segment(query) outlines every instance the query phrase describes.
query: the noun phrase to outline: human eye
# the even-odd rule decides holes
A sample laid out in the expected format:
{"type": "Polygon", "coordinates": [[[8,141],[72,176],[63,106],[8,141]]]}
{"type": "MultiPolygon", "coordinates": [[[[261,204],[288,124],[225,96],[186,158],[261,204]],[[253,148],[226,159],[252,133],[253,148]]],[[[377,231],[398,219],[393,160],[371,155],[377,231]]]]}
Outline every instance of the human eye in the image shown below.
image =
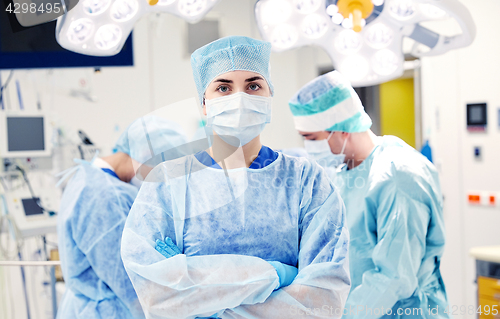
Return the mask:
{"type": "Polygon", "coordinates": [[[252,91],[257,91],[262,88],[261,85],[260,85],[256,83],[251,83],[250,85],[249,83],[248,89],[252,91]]]}
{"type": "Polygon", "coordinates": [[[216,91],[220,93],[225,93],[229,92],[230,89],[229,86],[225,85],[221,85],[217,87],[216,91]]]}

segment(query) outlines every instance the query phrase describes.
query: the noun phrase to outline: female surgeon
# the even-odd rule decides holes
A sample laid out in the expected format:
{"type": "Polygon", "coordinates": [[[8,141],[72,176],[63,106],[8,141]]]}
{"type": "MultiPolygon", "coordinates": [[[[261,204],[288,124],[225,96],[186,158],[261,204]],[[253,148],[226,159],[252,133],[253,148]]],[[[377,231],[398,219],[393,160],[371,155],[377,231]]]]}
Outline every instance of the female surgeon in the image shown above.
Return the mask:
{"type": "Polygon", "coordinates": [[[121,252],[123,260],[147,318],[278,318],[317,317],[340,318],[350,287],[348,259],[348,232],[346,228],[344,204],[321,167],[302,158],[288,157],[260,144],[260,133],[270,120],[272,88],[269,72],[270,44],[246,37],[234,36],[217,40],[197,50],[190,58],[199,95],[213,138],[210,149],[193,155],[160,164],[148,175],[131,210],[124,229],[121,252]]]}

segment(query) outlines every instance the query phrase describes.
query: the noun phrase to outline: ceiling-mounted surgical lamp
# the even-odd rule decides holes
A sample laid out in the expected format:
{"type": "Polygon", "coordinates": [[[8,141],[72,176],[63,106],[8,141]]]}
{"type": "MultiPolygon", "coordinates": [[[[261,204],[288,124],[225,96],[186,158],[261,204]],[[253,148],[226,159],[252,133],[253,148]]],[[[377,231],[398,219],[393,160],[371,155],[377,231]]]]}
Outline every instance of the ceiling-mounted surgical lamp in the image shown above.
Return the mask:
{"type": "Polygon", "coordinates": [[[366,86],[378,84],[401,76],[404,71],[404,56],[402,46],[403,36],[416,40],[411,53],[417,57],[443,54],[450,50],[468,46],[474,40],[476,32],[475,25],[469,12],[465,6],[456,0],[259,0],[256,5],[255,10],[258,26],[263,38],[271,43],[274,51],[279,52],[307,45],[316,45],[322,47],[331,57],[334,67],[349,78],[354,86],[366,86]],[[462,33],[451,37],[438,34],[420,25],[421,22],[451,18],[455,19],[461,27],[462,33]]]}
{"type": "Polygon", "coordinates": [[[56,29],[56,37],[59,44],[66,49],[86,55],[101,56],[111,56],[120,52],[135,24],[143,15],[153,12],[160,13],[170,13],[180,17],[191,23],[195,23],[202,19],[213,7],[220,0],[80,0],[76,6],[66,14],[58,18],[56,29]]]}

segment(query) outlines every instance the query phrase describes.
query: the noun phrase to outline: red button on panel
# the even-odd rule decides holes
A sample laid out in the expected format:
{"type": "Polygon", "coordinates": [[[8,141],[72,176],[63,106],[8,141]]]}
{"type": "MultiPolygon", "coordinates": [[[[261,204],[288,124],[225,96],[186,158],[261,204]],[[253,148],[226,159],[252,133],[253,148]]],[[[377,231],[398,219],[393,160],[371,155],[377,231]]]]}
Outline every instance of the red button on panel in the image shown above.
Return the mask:
{"type": "Polygon", "coordinates": [[[470,194],[469,196],[468,194],[469,203],[474,204],[480,204],[481,200],[480,195],[478,195],[470,194]]]}

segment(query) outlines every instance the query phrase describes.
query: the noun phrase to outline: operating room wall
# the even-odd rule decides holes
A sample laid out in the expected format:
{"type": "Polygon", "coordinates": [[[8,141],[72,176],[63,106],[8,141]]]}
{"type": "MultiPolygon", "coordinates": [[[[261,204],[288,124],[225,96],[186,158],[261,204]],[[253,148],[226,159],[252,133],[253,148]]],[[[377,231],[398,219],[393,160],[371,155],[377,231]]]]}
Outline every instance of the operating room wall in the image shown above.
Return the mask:
{"type": "MultiPolygon", "coordinates": [[[[470,10],[477,27],[477,37],[470,47],[450,52],[442,56],[422,58],[422,82],[423,128],[424,138],[429,138],[434,154],[434,158],[439,171],[445,202],[444,211],[447,234],[447,241],[441,269],[447,288],[450,304],[460,306],[477,305],[474,259],[468,255],[470,249],[477,246],[500,245],[500,238],[498,228],[500,224],[500,208],[481,207],[468,205],[466,196],[469,191],[489,191],[500,192],[500,133],[498,113],[500,108],[500,97],[498,89],[500,82],[500,42],[493,37],[500,32],[500,21],[497,15],[500,10],[500,2],[493,0],[476,1],[472,0],[461,0],[470,10]],[[488,127],[485,133],[468,133],[466,125],[466,103],[484,102],[488,103],[488,127]],[[483,156],[481,161],[474,160],[474,146],[482,146],[483,156]]],[[[472,318],[477,316],[458,316],[454,318],[472,318]]]]}

